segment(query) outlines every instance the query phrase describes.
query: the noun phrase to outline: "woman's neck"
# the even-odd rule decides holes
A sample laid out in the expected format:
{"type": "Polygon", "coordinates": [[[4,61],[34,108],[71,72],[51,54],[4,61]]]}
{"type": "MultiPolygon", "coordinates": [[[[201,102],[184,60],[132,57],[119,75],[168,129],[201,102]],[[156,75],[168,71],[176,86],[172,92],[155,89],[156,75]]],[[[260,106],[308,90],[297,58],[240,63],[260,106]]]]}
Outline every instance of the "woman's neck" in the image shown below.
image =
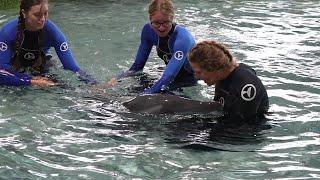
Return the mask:
{"type": "Polygon", "coordinates": [[[233,59],[230,66],[229,66],[225,69],[223,71],[221,80],[222,79],[226,79],[239,65],[235,59],[233,59]]]}

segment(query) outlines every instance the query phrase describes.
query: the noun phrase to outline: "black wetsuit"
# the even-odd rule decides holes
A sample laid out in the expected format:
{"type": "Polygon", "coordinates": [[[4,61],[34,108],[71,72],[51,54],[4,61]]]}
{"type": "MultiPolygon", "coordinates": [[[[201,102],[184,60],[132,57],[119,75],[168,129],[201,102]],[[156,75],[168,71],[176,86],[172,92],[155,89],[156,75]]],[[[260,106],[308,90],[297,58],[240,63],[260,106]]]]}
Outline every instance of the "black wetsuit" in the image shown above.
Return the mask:
{"type": "Polygon", "coordinates": [[[32,71],[28,72],[34,75],[39,75],[44,73],[47,72],[49,67],[46,67],[46,61],[50,59],[45,57],[45,53],[44,50],[40,49],[40,38],[39,40],[40,33],[39,31],[33,32],[26,30],[25,30],[23,35],[23,39],[21,43],[21,47],[19,55],[19,58],[21,62],[22,67],[17,71],[22,72],[28,71],[27,69],[35,64],[40,55],[44,60],[40,66],[40,69],[36,70],[30,70],[32,71]]]}
{"type": "Polygon", "coordinates": [[[214,100],[221,102],[226,113],[226,117],[230,120],[234,121],[238,121],[255,122],[263,117],[264,114],[268,112],[269,104],[268,95],[266,90],[260,79],[257,77],[256,73],[252,68],[242,63],[224,80],[218,82],[215,87],[215,95],[214,100]]]}

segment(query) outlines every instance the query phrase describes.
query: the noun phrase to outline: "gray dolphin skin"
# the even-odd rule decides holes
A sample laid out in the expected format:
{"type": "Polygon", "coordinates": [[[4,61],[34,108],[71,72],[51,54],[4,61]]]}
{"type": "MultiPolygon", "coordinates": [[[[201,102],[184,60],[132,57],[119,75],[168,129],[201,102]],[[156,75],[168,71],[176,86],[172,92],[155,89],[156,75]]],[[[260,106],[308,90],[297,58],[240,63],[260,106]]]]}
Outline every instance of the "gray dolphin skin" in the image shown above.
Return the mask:
{"type": "Polygon", "coordinates": [[[147,95],[141,95],[123,103],[124,106],[132,112],[143,113],[158,114],[162,114],[185,113],[208,113],[216,111],[222,111],[222,105],[218,102],[212,101],[214,102],[204,102],[193,100],[179,96],[175,95],[161,94],[149,94],[147,95]]]}

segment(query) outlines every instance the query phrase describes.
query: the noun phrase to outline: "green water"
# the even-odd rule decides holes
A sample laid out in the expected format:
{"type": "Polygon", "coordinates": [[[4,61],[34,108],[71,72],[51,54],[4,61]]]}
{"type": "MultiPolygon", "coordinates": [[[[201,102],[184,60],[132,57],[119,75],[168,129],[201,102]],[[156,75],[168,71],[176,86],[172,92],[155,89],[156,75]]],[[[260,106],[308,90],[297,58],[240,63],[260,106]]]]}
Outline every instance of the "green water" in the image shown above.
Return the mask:
{"type": "Polygon", "coordinates": [[[13,8],[17,9],[19,6],[19,0],[0,0],[0,7],[1,11],[3,9],[15,9],[13,8]]]}
{"type": "MultiPolygon", "coordinates": [[[[183,0],[175,3],[176,9],[176,21],[189,29],[198,41],[206,39],[215,39],[227,45],[239,61],[244,62],[254,67],[267,88],[270,98],[271,110],[270,120],[267,125],[259,127],[244,127],[237,129],[220,129],[214,122],[214,118],[206,115],[164,115],[158,116],[129,113],[120,103],[136,94],[127,91],[129,87],[140,85],[138,80],[128,78],[112,89],[95,91],[77,81],[74,74],[60,69],[54,70],[61,80],[67,83],[68,88],[52,88],[48,89],[0,87],[0,179],[320,179],[320,173],[320,121],[320,76],[318,72],[320,65],[320,22],[320,1],[275,0],[261,1],[191,1],[183,0]]],[[[105,81],[131,65],[139,43],[141,27],[147,22],[147,1],[138,0],[104,1],[64,1],[50,1],[50,18],[60,27],[67,37],[80,66],[101,81],[105,81]]],[[[187,88],[182,93],[195,99],[208,100],[213,99],[213,90],[201,83],[197,87],[187,88]]],[[[152,78],[159,78],[163,64],[153,51],[144,71],[152,78]]],[[[0,10],[0,26],[11,19],[18,13],[11,10],[0,10]]]]}

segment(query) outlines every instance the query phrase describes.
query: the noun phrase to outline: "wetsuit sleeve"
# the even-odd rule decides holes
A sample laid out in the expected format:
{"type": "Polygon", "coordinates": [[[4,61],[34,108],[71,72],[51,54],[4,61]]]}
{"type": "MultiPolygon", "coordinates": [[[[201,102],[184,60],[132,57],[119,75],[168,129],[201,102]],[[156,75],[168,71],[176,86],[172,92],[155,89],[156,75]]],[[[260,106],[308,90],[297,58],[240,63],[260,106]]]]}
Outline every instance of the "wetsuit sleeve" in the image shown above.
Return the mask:
{"type": "MultiPolygon", "coordinates": [[[[15,72],[8,69],[11,69],[11,64],[10,62],[13,55],[14,47],[14,43],[11,39],[15,39],[13,38],[8,35],[15,36],[15,33],[8,33],[4,27],[0,31],[0,85],[15,86],[27,86],[31,84],[30,78],[28,75],[20,73],[15,72]]],[[[10,29],[10,27],[4,26],[10,29]]]]}
{"type": "Polygon", "coordinates": [[[141,35],[141,42],[138,50],[136,56],[135,61],[131,67],[130,67],[129,71],[138,72],[136,71],[141,71],[144,67],[151,51],[153,46],[151,41],[150,40],[149,36],[151,36],[150,28],[149,26],[151,25],[146,24],[143,29],[141,35]]]}
{"type": "Polygon", "coordinates": [[[54,24],[52,23],[54,22],[49,21],[48,24],[48,31],[50,34],[51,39],[50,37],[51,42],[50,42],[55,49],[56,52],[64,68],[70,70],[74,72],[78,72],[80,69],[73,55],[71,50],[68,45],[66,38],[59,28],[54,24]]]}
{"type": "Polygon", "coordinates": [[[4,68],[9,69],[11,68],[11,64],[10,62],[13,55],[14,50],[14,46],[13,42],[11,42],[9,37],[5,31],[5,29],[1,29],[0,32],[0,68],[4,68]]]}
{"type": "Polygon", "coordinates": [[[79,68],[70,48],[69,47],[66,38],[59,28],[54,24],[51,22],[48,23],[49,32],[51,33],[52,37],[52,45],[55,49],[58,56],[60,60],[63,65],[64,69],[67,69],[77,73],[78,78],[88,84],[96,84],[97,82],[92,76],[88,74],[84,71],[79,68]]]}
{"type": "Polygon", "coordinates": [[[180,35],[176,40],[173,47],[173,55],[170,60],[161,78],[152,86],[148,89],[145,90],[144,93],[149,94],[157,93],[161,92],[162,89],[167,89],[170,84],[172,83],[182,67],[187,59],[187,55],[190,47],[190,43],[189,45],[190,40],[188,36],[184,36],[186,37],[180,35]]]}
{"type": "Polygon", "coordinates": [[[31,85],[31,79],[28,75],[20,73],[15,72],[10,70],[0,69],[0,85],[13,86],[27,86],[31,85]]]}

